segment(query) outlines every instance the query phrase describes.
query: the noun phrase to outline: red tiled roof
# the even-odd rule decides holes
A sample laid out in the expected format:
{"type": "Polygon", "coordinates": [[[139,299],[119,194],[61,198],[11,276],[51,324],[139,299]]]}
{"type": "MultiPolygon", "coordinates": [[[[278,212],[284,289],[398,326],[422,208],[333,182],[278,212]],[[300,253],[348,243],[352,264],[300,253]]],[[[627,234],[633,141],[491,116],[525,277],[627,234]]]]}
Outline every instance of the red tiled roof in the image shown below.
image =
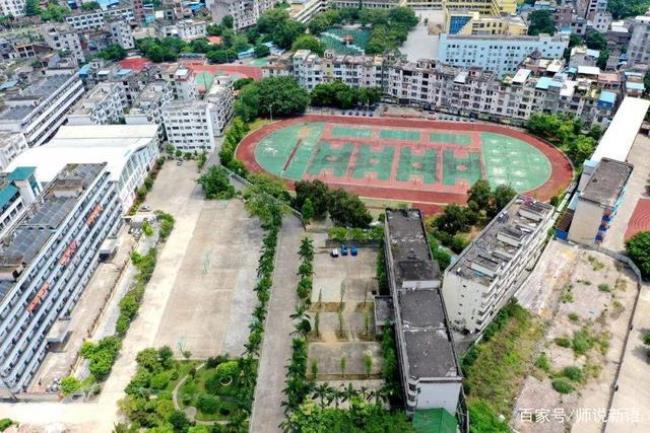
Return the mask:
{"type": "Polygon", "coordinates": [[[145,58],[141,57],[131,57],[120,61],[119,63],[122,68],[132,70],[138,72],[142,70],[150,64],[152,63],[145,58]]]}
{"type": "Polygon", "coordinates": [[[210,44],[218,45],[221,44],[222,40],[222,37],[218,36],[208,36],[207,39],[208,40],[210,44]]]}

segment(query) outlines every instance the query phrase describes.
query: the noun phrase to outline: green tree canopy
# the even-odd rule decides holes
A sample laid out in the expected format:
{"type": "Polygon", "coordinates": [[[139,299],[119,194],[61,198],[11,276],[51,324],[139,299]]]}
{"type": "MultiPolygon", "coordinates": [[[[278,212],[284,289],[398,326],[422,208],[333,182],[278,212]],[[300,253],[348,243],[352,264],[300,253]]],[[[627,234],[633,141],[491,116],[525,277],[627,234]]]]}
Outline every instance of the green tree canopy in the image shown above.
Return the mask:
{"type": "Polygon", "coordinates": [[[118,61],[124,59],[127,55],[127,51],[123,47],[118,44],[110,44],[104,49],[100,51],[97,55],[99,57],[106,60],[118,61]]]}
{"type": "Polygon", "coordinates": [[[626,242],[626,251],[628,255],[634,262],[640,270],[645,279],[646,278],[650,277],[650,231],[644,231],[636,234],[626,242]]]}
{"type": "Polygon", "coordinates": [[[198,182],[201,186],[204,192],[206,199],[228,199],[233,197],[235,192],[234,188],[230,183],[228,173],[221,167],[213,166],[208,169],[208,171],[199,178],[198,182]]]}
{"type": "Polygon", "coordinates": [[[236,114],[246,121],[253,121],[257,116],[268,117],[282,117],[299,114],[304,112],[309,102],[309,96],[305,90],[291,77],[271,77],[250,84],[246,86],[241,90],[239,99],[235,105],[235,110],[236,114]]]}
{"type": "Polygon", "coordinates": [[[303,49],[309,50],[321,56],[324,54],[325,48],[317,38],[311,35],[304,34],[298,37],[293,43],[291,47],[291,51],[295,51],[303,49]]]}
{"type": "Polygon", "coordinates": [[[614,19],[620,19],[644,14],[650,7],[650,0],[608,0],[607,7],[612,14],[614,19]]]}
{"type": "Polygon", "coordinates": [[[25,15],[28,16],[35,16],[40,14],[41,12],[40,4],[39,0],[26,0],[25,7],[25,15]]]}
{"type": "Polygon", "coordinates": [[[529,24],[528,33],[530,35],[538,35],[542,33],[553,35],[556,31],[556,29],[553,18],[552,12],[547,10],[536,10],[531,12],[528,16],[528,26],[529,24]]]}

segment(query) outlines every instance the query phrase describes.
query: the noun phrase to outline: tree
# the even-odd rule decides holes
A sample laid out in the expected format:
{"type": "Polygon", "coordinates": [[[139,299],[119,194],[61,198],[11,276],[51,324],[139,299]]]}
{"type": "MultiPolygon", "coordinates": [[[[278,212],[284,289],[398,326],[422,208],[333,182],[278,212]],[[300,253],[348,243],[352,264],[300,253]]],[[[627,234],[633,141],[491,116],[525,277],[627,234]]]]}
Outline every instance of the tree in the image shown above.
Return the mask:
{"type": "Polygon", "coordinates": [[[98,57],[106,60],[117,61],[124,59],[127,55],[127,51],[123,47],[118,44],[110,44],[98,53],[98,57]]]}
{"type": "Polygon", "coordinates": [[[250,84],[246,86],[241,90],[239,99],[235,105],[235,110],[236,114],[246,121],[253,121],[257,116],[268,117],[282,117],[299,114],[304,112],[309,101],[309,96],[305,90],[291,77],[271,77],[250,84]]]}
{"type": "Polygon", "coordinates": [[[78,391],[81,387],[81,383],[78,379],[73,376],[67,376],[61,380],[60,388],[63,395],[65,396],[69,396],[73,394],[78,391]]]}
{"type": "Polygon", "coordinates": [[[234,20],[232,16],[228,15],[226,15],[222,20],[221,24],[224,28],[231,29],[233,28],[234,24],[234,20]]]}
{"type": "Polygon", "coordinates": [[[650,231],[644,231],[636,234],[625,243],[626,251],[628,256],[632,259],[639,269],[644,278],[650,277],[650,231]]]}
{"type": "Polygon", "coordinates": [[[568,154],[572,161],[577,165],[582,164],[585,160],[589,158],[594,151],[596,146],[596,142],[593,138],[582,135],[578,135],[575,139],[570,145],[568,150],[568,154]]]}
{"type": "Polygon", "coordinates": [[[493,193],[493,206],[490,213],[492,217],[496,215],[516,196],[516,191],[512,187],[508,185],[503,184],[496,187],[493,193]]]}
{"type": "Polygon", "coordinates": [[[304,202],[302,207],[301,209],[304,220],[308,222],[312,220],[314,216],[314,207],[311,201],[311,199],[307,198],[304,202]]]}
{"type": "Polygon", "coordinates": [[[81,8],[83,11],[89,11],[96,10],[101,8],[99,4],[95,1],[92,1],[88,2],[82,3],[81,8]]]}
{"type": "Polygon", "coordinates": [[[491,189],[488,181],[484,179],[478,179],[474,184],[468,192],[468,202],[473,202],[477,205],[479,210],[487,210],[490,204],[491,198],[491,189]]]}
{"type": "Polygon", "coordinates": [[[583,44],[583,37],[575,33],[571,33],[570,35],[569,42],[569,48],[573,48],[574,47],[583,44]]]}
{"type": "Polygon", "coordinates": [[[612,14],[614,19],[620,19],[644,14],[650,7],[650,0],[609,0],[607,4],[607,8],[612,14]]]}
{"type": "Polygon", "coordinates": [[[25,7],[25,15],[28,16],[35,16],[40,14],[41,12],[40,4],[39,0],[26,0],[25,7]]]}
{"type": "Polygon", "coordinates": [[[293,51],[304,49],[308,50],[321,56],[324,54],[325,48],[317,38],[312,35],[305,34],[298,37],[292,44],[291,49],[293,51]]]}
{"type": "Polygon", "coordinates": [[[258,58],[265,57],[270,55],[270,49],[267,45],[263,44],[257,44],[255,47],[255,57],[258,58]]]}
{"type": "Polygon", "coordinates": [[[606,69],[607,67],[607,63],[609,59],[610,55],[610,51],[607,49],[602,49],[604,50],[600,50],[598,59],[597,60],[596,65],[601,69],[606,69]]]}
{"type": "Polygon", "coordinates": [[[444,209],[442,213],[435,220],[435,224],[438,230],[445,232],[452,236],[461,231],[465,231],[469,229],[469,224],[465,209],[456,204],[449,204],[444,209]]]}
{"type": "Polygon", "coordinates": [[[593,30],[586,32],[585,39],[585,43],[589,49],[602,50],[607,49],[607,40],[600,32],[593,30]]]}
{"type": "Polygon", "coordinates": [[[299,181],[295,183],[295,193],[296,191],[295,205],[298,209],[302,209],[306,200],[310,200],[312,204],[314,212],[313,218],[320,220],[326,218],[329,200],[329,189],[326,184],[319,180],[314,180],[312,181],[299,181]]]}
{"type": "Polygon", "coordinates": [[[528,19],[529,23],[528,32],[529,35],[538,35],[542,33],[553,35],[556,30],[553,18],[551,11],[545,10],[535,10],[528,15],[528,19]]]}
{"type": "Polygon", "coordinates": [[[372,220],[372,217],[368,211],[364,203],[360,200],[358,196],[349,193],[341,189],[338,189],[330,192],[329,196],[328,211],[333,222],[337,225],[352,227],[366,228],[372,220]]]}
{"type": "Polygon", "coordinates": [[[229,199],[233,197],[235,192],[234,187],[230,184],[229,177],[225,170],[221,167],[213,166],[208,169],[208,171],[199,178],[198,182],[201,186],[204,192],[206,199],[229,199]]]}
{"type": "Polygon", "coordinates": [[[277,46],[284,49],[289,49],[297,38],[304,33],[305,29],[304,25],[290,18],[288,12],[284,9],[271,9],[264,13],[257,21],[257,32],[268,35],[277,46]]]}
{"type": "Polygon", "coordinates": [[[45,22],[50,21],[63,22],[66,16],[70,14],[70,10],[68,8],[56,3],[49,3],[45,10],[40,12],[41,19],[45,22]]]}
{"type": "Polygon", "coordinates": [[[233,89],[235,90],[239,90],[245,86],[255,81],[254,80],[253,78],[240,78],[242,79],[237,79],[233,84],[233,89]]]}

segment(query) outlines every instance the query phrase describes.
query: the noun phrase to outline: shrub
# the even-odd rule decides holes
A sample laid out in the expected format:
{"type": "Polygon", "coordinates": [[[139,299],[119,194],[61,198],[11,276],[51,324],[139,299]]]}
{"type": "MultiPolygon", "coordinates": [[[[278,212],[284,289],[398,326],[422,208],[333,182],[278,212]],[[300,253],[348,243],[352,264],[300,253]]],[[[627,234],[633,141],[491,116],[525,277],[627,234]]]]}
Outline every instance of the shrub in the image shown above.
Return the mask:
{"type": "Polygon", "coordinates": [[[0,431],[4,431],[9,427],[15,423],[10,419],[8,418],[2,418],[4,419],[0,419],[0,431]]]}
{"type": "Polygon", "coordinates": [[[575,323],[579,321],[579,316],[575,313],[570,313],[568,316],[569,320],[575,323]]]}
{"type": "Polygon", "coordinates": [[[574,391],[574,388],[567,380],[559,378],[552,381],[552,385],[553,389],[559,393],[564,394],[568,394],[574,391]]]}
{"type": "Polygon", "coordinates": [[[582,355],[587,353],[595,344],[594,338],[593,337],[587,328],[582,328],[574,333],[571,345],[574,351],[578,355],[582,355]]]}
{"type": "Polygon", "coordinates": [[[650,331],[645,331],[642,337],[643,343],[646,345],[650,345],[650,331]]]}
{"type": "Polygon", "coordinates": [[[611,289],[609,285],[605,283],[601,283],[603,284],[599,284],[598,287],[599,291],[604,292],[611,292],[611,289]]]}
{"type": "Polygon", "coordinates": [[[541,353],[535,362],[535,366],[543,371],[547,373],[550,373],[551,369],[551,365],[549,360],[545,353],[541,353]]]}
{"type": "Polygon", "coordinates": [[[219,407],[219,400],[215,396],[208,394],[202,394],[198,396],[197,404],[197,408],[202,412],[208,414],[215,414],[219,407]]]}
{"type": "Polygon", "coordinates": [[[568,337],[556,337],[554,340],[554,341],[557,345],[561,347],[568,348],[572,346],[572,342],[571,341],[568,337]]]}
{"type": "Polygon", "coordinates": [[[201,186],[204,192],[206,199],[229,199],[233,197],[235,193],[235,189],[230,183],[228,174],[223,167],[213,166],[208,169],[208,171],[199,178],[198,182],[201,186]]]}
{"type": "Polygon", "coordinates": [[[578,367],[572,366],[568,367],[566,367],[562,370],[561,375],[575,382],[582,382],[584,378],[584,375],[582,369],[578,367]]]}
{"type": "Polygon", "coordinates": [[[156,390],[161,390],[166,388],[169,383],[170,379],[169,373],[163,371],[152,376],[150,382],[150,387],[156,390]]]}
{"type": "Polygon", "coordinates": [[[81,388],[81,384],[79,380],[73,376],[68,376],[63,378],[61,382],[60,387],[61,391],[64,396],[68,396],[73,394],[81,388]]]}

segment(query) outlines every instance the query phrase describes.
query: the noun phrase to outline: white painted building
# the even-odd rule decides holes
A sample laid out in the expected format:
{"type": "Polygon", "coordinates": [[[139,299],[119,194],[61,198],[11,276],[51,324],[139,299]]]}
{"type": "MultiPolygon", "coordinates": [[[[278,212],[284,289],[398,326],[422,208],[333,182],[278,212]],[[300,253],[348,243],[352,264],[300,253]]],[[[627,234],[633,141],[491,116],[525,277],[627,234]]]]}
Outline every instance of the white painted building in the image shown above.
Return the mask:
{"type": "Polygon", "coordinates": [[[0,394],[6,398],[25,390],[44,358],[50,344],[62,343],[72,330],[64,326],[56,326],[57,332],[51,332],[58,321],[68,317],[92,276],[97,265],[100,246],[107,237],[116,233],[120,225],[121,206],[105,164],[75,164],[66,166],[44,189],[41,199],[32,204],[29,210],[4,239],[0,254],[0,394]]]}
{"type": "Polygon", "coordinates": [[[28,145],[24,135],[18,132],[0,132],[0,171],[4,171],[7,167],[15,158],[18,155],[28,148],[28,145]]]}
{"type": "Polygon", "coordinates": [[[525,271],[531,269],[542,250],[548,232],[553,222],[554,207],[523,196],[517,196],[484,229],[479,235],[459,256],[452,266],[445,271],[442,287],[442,293],[452,326],[456,330],[474,334],[482,332],[491,322],[503,306],[510,300],[525,278],[525,271]]]}
{"type": "Polygon", "coordinates": [[[35,82],[20,92],[5,99],[5,107],[0,113],[0,131],[19,132],[23,133],[30,147],[41,145],[52,135],[65,120],[67,112],[72,105],[81,98],[84,91],[83,85],[76,71],[70,70],[58,70],[54,71],[48,71],[48,75],[35,82]]]}
{"type": "Polygon", "coordinates": [[[174,101],[163,106],[163,122],[167,136],[168,142],[180,150],[185,152],[204,151],[211,151],[215,149],[215,132],[211,112],[211,104],[206,101],[174,101]]]}
{"type": "Polygon", "coordinates": [[[21,166],[36,167],[35,178],[43,184],[49,183],[66,164],[85,164],[106,163],[111,182],[115,183],[118,197],[124,211],[128,210],[135,198],[135,191],[143,184],[148,172],[154,165],[159,153],[159,144],[156,125],[86,125],[82,126],[63,126],[53,138],[43,146],[25,151],[10,164],[10,169],[21,166]]]}
{"type": "Polygon", "coordinates": [[[105,82],[98,84],[87,93],[72,109],[67,117],[69,125],[113,124],[119,123],[128,107],[125,90],[119,83],[113,82],[105,82]]]}
{"type": "Polygon", "coordinates": [[[274,7],[278,0],[206,0],[206,8],[211,11],[213,21],[217,23],[221,22],[225,16],[230,16],[233,18],[234,30],[240,30],[255,25],[260,16],[268,10],[274,7]]]}
{"type": "Polygon", "coordinates": [[[234,94],[232,84],[229,80],[222,82],[216,78],[205,96],[205,100],[210,104],[210,115],[212,120],[213,130],[216,136],[222,136],[227,125],[233,114],[234,98],[234,94]]]}
{"type": "Polygon", "coordinates": [[[42,190],[41,184],[35,179],[33,167],[17,167],[13,171],[0,173],[0,239],[4,238],[7,233],[25,212],[29,206],[38,198],[42,190]]]}
{"type": "Polygon", "coordinates": [[[122,6],[105,9],[100,9],[89,11],[85,11],[79,10],[66,17],[66,22],[78,31],[95,30],[104,28],[106,21],[111,18],[121,18],[130,23],[134,23],[134,10],[132,6],[128,5],[120,5],[122,6]]]}
{"type": "Polygon", "coordinates": [[[111,37],[110,38],[112,42],[117,44],[126,50],[129,50],[135,48],[135,43],[131,26],[124,18],[111,18],[107,20],[106,28],[110,33],[111,37]]]}
{"type": "Polygon", "coordinates": [[[630,40],[628,46],[627,55],[628,53],[628,63],[632,65],[635,64],[639,64],[650,65],[650,15],[645,15],[643,16],[637,16],[633,21],[630,40]]]}
{"type": "Polygon", "coordinates": [[[157,80],[147,85],[143,90],[135,101],[129,113],[125,117],[126,124],[156,124],[159,128],[159,135],[162,139],[166,137],[163,124],[162,110],[165,105],[174,100],[172,88],[169,82],[162,80],[157,80]]]}
{"type": "Polygon", "coordinates": [[[85,58],[78,33],[70,26],[64,23],[48,23],[41,25],[40,32],[46,44],[55,51],[67,51],[71,53],[79,63],[85,63],[85,58]]]}
{"type": "Polygon", "coordinates": [[[0,0],[0,14],[4,16],[8,16],[10,15],[14,17],[21,17],[25,15],[26,0],[0,0]]]}
{"type": "Polygon", "coordinates": [[[161,37],[178,37],[185,41],[191,41],[198,38],[207,37],[207,25],[206,21],[187,19],[162,27],[161,37]]]}
{"type": "Polygon", "coordinates": [[[547,35],[510,37],[496,36],[461,36],[445,34],[440,34],[438,48],[438,59],[444,63],[459,67],[477,67],[494,72],[499,76],[516,71],[521,63],[532,54],[538,52],[542,58],[558,59],[562,58],[564,51],[568,46],[569,39],[567,35],[559,35],[551,36],[547,35]]]}
{"type": "Polygon", "coordinates": [[[198,89],[195,80],[195,75],[191,70],[183,66],[176,64],[172,64],[161,67],[160,76],[170,84],[172,88],[174,98],[183,101],[193,101],[198,99],[198,89]]]}

